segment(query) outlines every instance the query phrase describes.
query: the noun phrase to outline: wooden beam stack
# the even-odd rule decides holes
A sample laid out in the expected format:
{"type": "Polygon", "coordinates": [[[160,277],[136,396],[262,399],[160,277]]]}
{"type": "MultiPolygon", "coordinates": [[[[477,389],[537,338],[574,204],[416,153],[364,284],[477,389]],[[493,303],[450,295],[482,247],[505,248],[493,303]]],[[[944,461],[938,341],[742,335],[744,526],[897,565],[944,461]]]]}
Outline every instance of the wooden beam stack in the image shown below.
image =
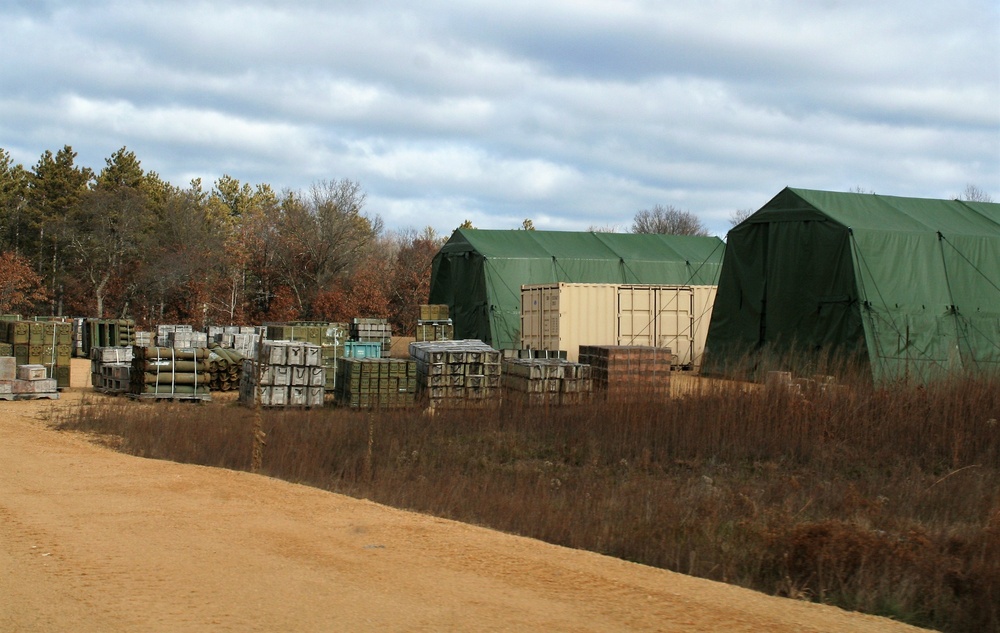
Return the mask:
{"type": "Polygon", "coordinates": [[[670,348],[642,346],[581,346],[579,348],[579,362],[590,365],[595,391],[613,400],[625,400],[635,397],[670,396],[670,381],[673,357],[670,348]]]}

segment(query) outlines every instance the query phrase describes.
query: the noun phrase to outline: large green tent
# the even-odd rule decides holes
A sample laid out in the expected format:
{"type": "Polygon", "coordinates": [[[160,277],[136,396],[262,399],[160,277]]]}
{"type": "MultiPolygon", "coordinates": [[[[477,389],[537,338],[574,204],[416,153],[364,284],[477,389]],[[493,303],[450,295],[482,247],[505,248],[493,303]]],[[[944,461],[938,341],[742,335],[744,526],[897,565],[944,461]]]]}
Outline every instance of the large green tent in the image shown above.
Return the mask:
{"type": "Polygon", "coordinates": [[[766,350],[777,352],[855,354],[868,362],[875,381],[903,379],[925,381],[956,371],[995,371],[1000,369],[1000,204],[832,192],[787,188],[730,232],[706,345],[705,371],[722,371],[728,361],[766,350]]]}
{"type": "Polygon", "coordinates": [[[725,245],[720,238],[650,234],[623,234],[592,232],[457,229],[433,260],[430,294],[431,303],[448,305],[453,319],[456,338],[480,339],[501,350],[520,347],[520,286],[558,282],[681,285],[716,285],[725,245]]]}

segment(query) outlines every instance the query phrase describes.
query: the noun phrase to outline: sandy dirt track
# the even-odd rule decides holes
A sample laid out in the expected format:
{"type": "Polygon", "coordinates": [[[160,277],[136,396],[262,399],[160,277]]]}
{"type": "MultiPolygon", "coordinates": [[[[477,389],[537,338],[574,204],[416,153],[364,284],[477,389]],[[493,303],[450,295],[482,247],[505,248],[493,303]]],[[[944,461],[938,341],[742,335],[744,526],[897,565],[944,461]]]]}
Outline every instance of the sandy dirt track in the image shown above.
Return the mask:
{"type": "Polygon", "coordinates": [[[93,444],[81,435],[54,431],[45,422],[54,407],[72,406],[83,390],[73,388],[58,401],[0,402],[0,631],[788,631],[917,631],[892,621],[779,598],[476,527],[402,511],[256,475],[130,457],[93,444]]]}

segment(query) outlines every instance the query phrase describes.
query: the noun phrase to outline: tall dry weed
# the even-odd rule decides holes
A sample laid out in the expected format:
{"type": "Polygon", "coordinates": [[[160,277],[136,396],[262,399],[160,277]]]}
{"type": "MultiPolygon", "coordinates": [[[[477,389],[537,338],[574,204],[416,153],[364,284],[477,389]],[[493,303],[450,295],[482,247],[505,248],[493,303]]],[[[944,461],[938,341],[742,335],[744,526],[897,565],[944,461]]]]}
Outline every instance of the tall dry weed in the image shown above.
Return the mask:
{"type": "MultiPolygon", "coordinates": [[[[770,389],[729,381],[709,381],[682,397],[666,398],[637,393],[624,400],[569,408],[528,408],[512,404],[484,410],[362,412],[343,409],[264,411],[261,420],[267,439],[261,473],[374,500],[791,597],[821,601],[949,631],[1000,631],[1000,414],[1000,384],[996,379],[968,377],[925,386],[875,385],[861,373],[828,390],[808,381],[797,388],[770,389]]],[[[122,450],[139,455],[236,469],[250,469],[252,412],[236,406],[146,405],[112,401],[84,406],[60,422],[62,427],[102,434],[122,450]]]]}

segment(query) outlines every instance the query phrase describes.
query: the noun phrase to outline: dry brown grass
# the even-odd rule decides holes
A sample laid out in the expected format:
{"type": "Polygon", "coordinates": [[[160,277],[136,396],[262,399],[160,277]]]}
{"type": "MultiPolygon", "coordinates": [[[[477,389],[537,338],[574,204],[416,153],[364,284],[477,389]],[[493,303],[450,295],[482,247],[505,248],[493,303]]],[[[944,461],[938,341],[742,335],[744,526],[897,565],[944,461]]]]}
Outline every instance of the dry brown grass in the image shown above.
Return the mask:
{"type": "MultiPolygon", "coordinates": [[[[675,398],[543,410],[509,405],[486,411],[391,411],[370,413],[340,409],[263,412],[267,440],[261,473],[402,507],[444,516],[794,598],[820,601],[948,631],[997,631],[1000,626],[1000,384],[991,378],[964,378],[922,387],[874,387],[862,377],[847,388],[799,396],[784,389],[753,388],[730,381],[696,382],[675,398]]],[[[251,467],[253,412],[232,405],[138,405],[123,401],[86,404],[60,422],[62,427],[99,433],[136,455],[245,470],[251,467]]]]}

